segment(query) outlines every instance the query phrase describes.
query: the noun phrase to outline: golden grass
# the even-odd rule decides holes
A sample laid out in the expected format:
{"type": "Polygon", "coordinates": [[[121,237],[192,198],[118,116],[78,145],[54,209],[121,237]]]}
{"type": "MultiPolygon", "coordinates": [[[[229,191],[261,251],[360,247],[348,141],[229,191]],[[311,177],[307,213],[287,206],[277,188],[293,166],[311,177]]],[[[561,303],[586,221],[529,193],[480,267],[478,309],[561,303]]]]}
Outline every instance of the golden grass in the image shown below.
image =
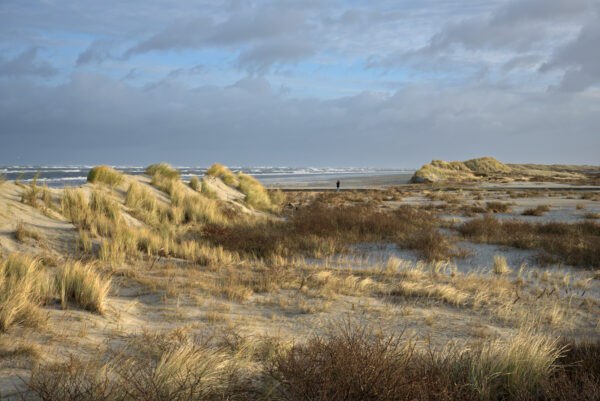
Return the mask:
{"type": "Polygon", "coordinates": [[[39,267],[39,261],[31,257],[19,254],[12,254],[0,263],[0,332],[5,332],[12,326],[20,323],[32,326],[38,326],[45,320],[38,307],[52,296],[48,280],[39,267]]]}
{"type": "Polygon", "coordinates": [[[198,178],[199,177],[194,176],[192,177],[191,178],[189,184],[190,188],[191,188],[196,191],[200,190],[200,182],[198,178]]]}
{"type": "Polygon", "coordinates": [[[511,398],[524,394],[535,394],[537,390],[550,375],[555,366],[555,362],[561,355],[563,351],[555,342],[540,336],[536,336],[526,332],[522,332],[507,341],[496,340],[484,344],[473,359],[470,369],[470,381],[482,400],[497,399],[503,397],[511,398]]]}
{"type": "Polygon", "coordinates": [[[499,255],[495,255],[494,258],[494,262],[492,270],[494,274],[499,275],[510,273],[511,271],[507,264],[506,257],[504,256],[499,255]]]}
{"type": "Polygon", "coordinates": [[[40,234],[36,231],[29,228],[21,221],[17,225],[14,234],[16,239],[22,242],[26,241],[28,239],[33,239],[39,241],[42,239],[40,234]]]}
{"type": "Polygon", "coordinates": [[[84,229],[88,229],[92,226],[93,218],[89,208],[87,199],[83,191],[80,189],[65,188],[61,200],[61,204],[62,214],[77,227],[84,229]]]}
{"type": "Polygon", "coordinates": [[[87,177],[87,181],[93,183],[102,183],[114,187],[118,185],[123,182],[124,178],[121,173],[106,165],[102,165],[92,168],[89,173],[87,177]]]}
{"type": "Polygon", "coordinates": [[[237,187],[239,184],[238,177],[226,167],[220,164],[215,163],[206,171],[206,175],[219,178],[227,185],[233,187],[237,187]]]}
{"type": "Polygon", "coordinates": [[[147,174],[153,177],[157,175],[161,175],[166,178],[173,180],[180,178],[180,173],[170,165],[167,163],[158,163],[150,165],[146,169],[146,174],[147,174]]]}
{"type": "Polygon", "coordinates": [[[212,190],[207,183],[205,178],[203,178],[201,182],[201,188],[200,192],[205,196],[208,198],[215,199],[218,197],[215,191],[212,190]]]}
{"type": "Polygon", "coordinates": [[[237,189],[241,192],[246,195],[245,201],[249,205],[259,210],[277,212],[278,206],[273,204],[269,195],[265,187],[260,182],[250,175],[245,174],[240,171],[237,175],[239,183],[237,189]]]}
{"type": "Polygon", "coordinates": [[[70,261],[58,269],[55,279],[56,290],[60,296],[61,302],[63,309],[67,308],[68,302],[73,302],[85,309],[94,312],[102,313],[104,301],[110,289],[111,281],[102,277],[96,270],[93,264],[84,264],[78,261],[74,262],[70,261]]]}

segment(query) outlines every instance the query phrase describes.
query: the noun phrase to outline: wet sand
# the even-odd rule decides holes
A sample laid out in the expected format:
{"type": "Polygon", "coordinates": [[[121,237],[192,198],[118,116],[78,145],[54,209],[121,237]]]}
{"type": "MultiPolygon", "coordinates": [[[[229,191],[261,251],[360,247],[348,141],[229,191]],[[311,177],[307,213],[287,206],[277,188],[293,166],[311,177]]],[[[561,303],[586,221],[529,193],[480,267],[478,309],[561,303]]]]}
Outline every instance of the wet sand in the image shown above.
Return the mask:
{"type": "MultiPolygon", "coordinates": [[[[356,177],[340,177],[340,189],[370,189],[383,188],[393,186],[409,184],[412,174],[393,174],[389,175],[364,176],[356,177]]],[[[328,189],[335,190],[337,178],[329,178],[327,179],[319,179],[310,181],[306,180],[298,181],[289,181],[271,182],[266,185],[276,188],[295,190],[307,189],[312,190],[324,190],[328,189]]]]}

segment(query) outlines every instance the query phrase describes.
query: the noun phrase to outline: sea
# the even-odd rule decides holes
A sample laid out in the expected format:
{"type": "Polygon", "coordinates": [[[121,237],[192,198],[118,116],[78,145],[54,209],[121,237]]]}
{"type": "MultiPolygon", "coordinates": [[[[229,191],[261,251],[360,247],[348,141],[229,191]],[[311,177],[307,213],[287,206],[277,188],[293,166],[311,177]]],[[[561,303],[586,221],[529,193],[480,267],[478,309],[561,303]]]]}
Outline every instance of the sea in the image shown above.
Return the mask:
{"type": "MultiPolygon", "coordinates": [[[[265,186],[276,184],[290,182],[318,181],[339,178],[356,178],[395,174],[413,174],[416,169],[374,168],[352,168],[290,167],[240,167],[229,168],[234,172],[242,171],[255,177],[265,186]]],[[[0,166],[0,174],[10,181],[18,180],[23,183],[28,184],[38,173],[38,184],[52,187],[79,186],[86,182],[87,175],[93,166],[18,166],[0,166]]],[[[208,167],[174,166],[181,173],[182,179],[186,180],[194,176],[203,177],[208,167]]],[[[127,174],[135,175],[144,174],[146,166],[111,166],[117,170],[127,174]]]]}

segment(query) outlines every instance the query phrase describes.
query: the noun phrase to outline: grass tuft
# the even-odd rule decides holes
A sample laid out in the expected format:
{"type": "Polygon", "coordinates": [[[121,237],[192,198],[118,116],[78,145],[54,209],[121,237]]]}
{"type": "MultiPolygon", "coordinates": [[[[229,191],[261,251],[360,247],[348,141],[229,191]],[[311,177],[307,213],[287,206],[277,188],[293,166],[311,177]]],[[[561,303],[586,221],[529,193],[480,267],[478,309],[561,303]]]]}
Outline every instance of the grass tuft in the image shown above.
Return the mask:
{"type": "Polygon", "coordinates": [[[541,216],[545,215],[545,213],[550,211],[551,209],[551,205],[539,205],[534,208],[530,208],[523,211],[521,215],[528,216],[541,216]]]}
{"type": "Polygon", "coordinates": [[[189,184],[190,188],[191,188],[196,191],[200,190],[200,182],[198,178],[199,177],[193,176],[190,180],[189,184]]]}
{"type": "Polygon", "coordinates": [[[38,232],[28,228],[21,220],[17,225],[14,234],[16,239],[22,242],[26,241],[28,238],[33,239],[37,241],[41,240],[41,236],[38,232]]]}
{"type": "Polygon", "coordinates": [[[43,322],[44,318],[38,307],[52,296],[47,279],[39,268],[39,260],[19,254],[12,254],[0,263],[0,332],[5,332],[12,326],[20,323],[32,326],[38,326],[43,322]]]}
{"type": "Polygon", "coordinates": [[[160,175],[166,178],[173,180],[180,178],[180,173],[170,165],[167,163],[159,163],[150,165],[146,169],[146,174],[151,175],[149,176],[155,177],[156,175],[160,175]]]}
{"type": "Polygon", "coordinates": [[[93,168],[89,172],[87,177],[87,181],[91,183],[103,183],[112,187],[119,185],[125,179],[121,173],[106,165],[101,165],[93,168]]]}
{"type": "Polygon", "coordinates": [[[68,302],[73,302],[85,309],[94,312],[102,313],[104,300],[110,289],[110,280],[102,278],[100,274],[96,271],[93,265],[79,262],[69,262],[58,269],[55,279],[56,290],[60,296],[63,309],[67,307],[68,302]]]}
{"type": "Polygon", "coordinates": [[[506,257],[504,256],[496,255],[494,257],[494,261],[493,268],[492,270],[494,274],[499,275],[510,273],[511,271],[507,264],[506,257]]]}
{"type": "Polygon", "coordinates": [[[220,164],[215,163],[206,171],[206,175],[208,176],[220,178],[226,185],[233,187],[237,187],[239,184],[238,177],[226,167],[220,164]]]}

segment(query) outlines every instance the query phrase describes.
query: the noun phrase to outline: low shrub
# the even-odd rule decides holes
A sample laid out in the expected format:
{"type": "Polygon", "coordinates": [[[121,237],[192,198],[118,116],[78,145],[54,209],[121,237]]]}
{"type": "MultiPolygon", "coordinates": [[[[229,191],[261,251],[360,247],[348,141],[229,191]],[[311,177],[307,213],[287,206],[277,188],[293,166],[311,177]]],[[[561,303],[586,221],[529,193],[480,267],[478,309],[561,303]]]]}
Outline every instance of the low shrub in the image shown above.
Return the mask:
{"type": "Polygon", "coordinates": [[[464,223],[458,227],[458,231],[466,238],[474,242],[487,243],[510,246],[522,249],[542,249],[545,253],[561,262],[575,266],[600,267],[600,223],[587,221],[572,223],[551,222],[545,223],[534,223],[516,219],[508,220],[499,220],[491,216],[484,216],[464,223]]]}
{"type": "Polygon", "coordinates": [[[530,208],[523,211],[521,215],[528,216],[541,216],[545,215],[545,213],[550,211],[551,209],[551,205],[539,205],[534,208],[530,208]]]}

